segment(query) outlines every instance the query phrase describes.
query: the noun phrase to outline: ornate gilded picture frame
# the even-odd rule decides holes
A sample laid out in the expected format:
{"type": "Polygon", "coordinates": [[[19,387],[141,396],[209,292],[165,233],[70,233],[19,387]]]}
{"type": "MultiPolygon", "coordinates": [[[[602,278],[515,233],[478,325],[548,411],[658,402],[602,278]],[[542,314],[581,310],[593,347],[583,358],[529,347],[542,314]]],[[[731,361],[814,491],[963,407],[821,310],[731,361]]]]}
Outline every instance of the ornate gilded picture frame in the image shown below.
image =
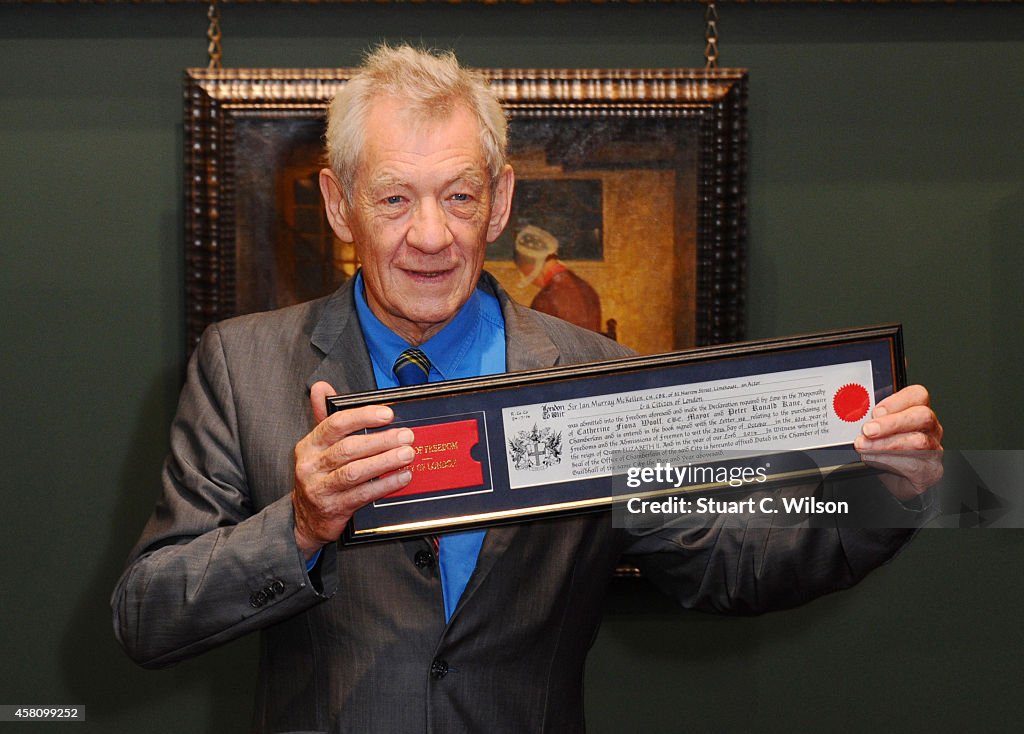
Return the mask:
{"type": "MultiPolygon", "coordinates": [[[[586,324],[645,354],[741,340],[744,321],[747,147],[745,71],[733,69],[553,70],[484,69],[506,107],[510,121],[510,158],[518,179],[514,211],[505,235],[490,247],[486,266],[517,300],[586,324]],[[584,283],[596,297],[575,305],[540,275],[551,260],[560,274],[584,283]]],[[[351,74],[348,69],[191,69],[185,75],[186,325],[188,352],[208,324],[238,314],[269,309],[329,293],[359,267],[354,254],[332,235],[323,213],[315,177],[322,164],[325,105],[351,74]]]]}

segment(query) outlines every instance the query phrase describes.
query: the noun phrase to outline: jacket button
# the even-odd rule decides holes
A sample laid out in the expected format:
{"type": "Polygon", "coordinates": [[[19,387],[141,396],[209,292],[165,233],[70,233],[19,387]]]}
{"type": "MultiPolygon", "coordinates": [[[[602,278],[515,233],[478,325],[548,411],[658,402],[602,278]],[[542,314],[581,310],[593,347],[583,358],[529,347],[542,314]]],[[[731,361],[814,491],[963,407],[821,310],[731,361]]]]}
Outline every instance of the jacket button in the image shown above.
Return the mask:
{"type": "Polygon", "coordinates": [[[264,602],[259,598],[259,594],[252,594],[249,598],[250,605],[254,608],[260,608],[264,602]]]}
{"type": "Polygon", "coordinates": [[[431,677],[438,681],[447,675],[449,669],[447,661],[439,658],[433,661],[431,665],[430,672],[431,677]]]}
{"type": "Polygon", "coordinates": [[[432,568],[435,563],[435,558],[432,552],[425,550],[419,550],[414,557],[414,563],[416,567],[421,569],[432,568]]]}
{"type": "Polygon", "coordinates": [[[282,594],[285,588],[285,584],[279,580],[275,580],[270,588],[276,594],[282,594]]]}

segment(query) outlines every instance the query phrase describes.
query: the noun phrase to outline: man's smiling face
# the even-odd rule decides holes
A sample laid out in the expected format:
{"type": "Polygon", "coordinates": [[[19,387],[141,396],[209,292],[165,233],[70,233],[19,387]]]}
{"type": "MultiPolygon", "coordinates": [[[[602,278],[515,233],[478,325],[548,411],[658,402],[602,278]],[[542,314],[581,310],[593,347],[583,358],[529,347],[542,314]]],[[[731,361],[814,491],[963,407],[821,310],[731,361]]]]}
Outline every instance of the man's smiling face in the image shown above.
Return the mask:
{"type": "Polygon", "coordinates": [[[412,344],[425,342],[448,323],[472,294],[482,269],[487,244],[498,237],[507,220],[512,188],[512,169],[505,168],[493,193],[475,116],[460,104],[446,118],[411,125],[403,113],[400,100],[384,97],[373,102],[367,114],[363,148],[350,205],[340,197],[340,185],[330,172],[323,172],[333,181],[323,182],[329,218],[338,237],[354,244],[363,268],[367,301],[374,314],[389,328],[412,344]]]}

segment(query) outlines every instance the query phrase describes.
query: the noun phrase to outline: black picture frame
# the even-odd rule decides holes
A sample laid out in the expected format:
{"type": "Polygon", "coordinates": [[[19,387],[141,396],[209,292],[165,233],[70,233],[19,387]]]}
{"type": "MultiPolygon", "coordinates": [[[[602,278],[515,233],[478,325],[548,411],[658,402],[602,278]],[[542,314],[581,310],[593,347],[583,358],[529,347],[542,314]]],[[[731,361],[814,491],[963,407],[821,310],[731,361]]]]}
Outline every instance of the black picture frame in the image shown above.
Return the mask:
{"type": "MultiPolygon", "coordinates": [[[[621,496],[619,455],[653,465],[656,455],[678,455],[683,444],[697,443],[722,465],[741,455],[770,456],[764,480],[790,481],[829,472],[864,468],[851,443],[874,405],[907,385],[901,325],[888,324],[685,350],[674,353],[436,383],[327,398],[329,412],[376,404],[390,405],[396,417],[390,426],[406,426],[418,431],[412,481],[405,489],[358,509],[346,526],[343,543],[361,543],[611,509],[621,496]],[[532,443],[550,460],[529,461],[518,442],[532,443]],[[758,413],[734,418],[732,414],[754,404],[761,406],[758,413]],[[828,467],[806,460],[820,451],[828,467]],[[759,421],[772,426],[749,431],[759,421]]],[[[690,490],[736,489],[733,483],[711,483],[690,490]]],[[[647,493],[650,498],[678,494],[671,488],[647,493]]]]}

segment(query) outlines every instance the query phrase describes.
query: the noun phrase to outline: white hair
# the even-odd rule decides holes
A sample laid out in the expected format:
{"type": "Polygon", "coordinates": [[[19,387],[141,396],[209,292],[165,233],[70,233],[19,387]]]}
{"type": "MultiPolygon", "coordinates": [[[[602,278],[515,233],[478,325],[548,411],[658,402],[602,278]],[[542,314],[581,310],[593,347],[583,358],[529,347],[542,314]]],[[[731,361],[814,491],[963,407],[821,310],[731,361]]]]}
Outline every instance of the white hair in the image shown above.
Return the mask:
{"type": "Polygon", "coordinates": [[[461,67],[453,52],[427,51],[404,45],[392,47],[385,44],[372,49],[357,72],[336,95],[329,107],[326,139],[329,164],[342,185],[345,196],[350,200],[364,143],[366,120],[370,106],[375,99],[385,96],[400,100],[406,117],[415,125],[447,119],[459,105],[463,106],[475,116],[479,124],[481,145],[493,186],[506,164],[507,121],[499,100],[481,73],[461,67]]]}

